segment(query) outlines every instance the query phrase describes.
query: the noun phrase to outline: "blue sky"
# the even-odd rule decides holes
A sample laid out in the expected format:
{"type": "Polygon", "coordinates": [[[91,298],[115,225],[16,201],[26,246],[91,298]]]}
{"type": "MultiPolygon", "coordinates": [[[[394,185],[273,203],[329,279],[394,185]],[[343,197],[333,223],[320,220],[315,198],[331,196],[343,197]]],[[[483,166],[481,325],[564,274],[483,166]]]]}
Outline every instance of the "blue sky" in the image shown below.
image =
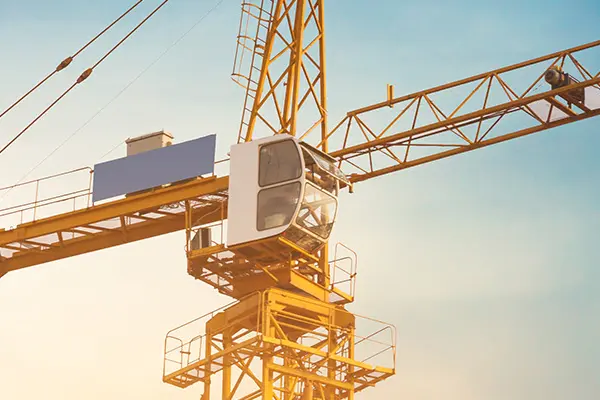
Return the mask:
{"type": "MultiPolygon", "coordinates": [[[[526,400],[594,399],[600,391],[600,300],[599,197],[600,164],[597,157],[600,121],[592,119],[359,184],[355,194],[343,196],[334,237],[359,252],[358,295],[352,311],[394,323],[399,328],[397,377],[357,397],[364,400],[381,398],[526,400]]],[[[48,398],[53,399],[100,398],[198,399],[198,389],[179,391],[160,382],[163,336],[170,328],[229,302],[186,275],[182,232],[10,274],[0,281],[0,397],[10,399],[48,398]]],[[[330,0],[326,3],[330,124],[343,117],[345,111],[383,100],[387,83],[396,84],[396,94],[407,93],[599,39],[600,4],[593,1],[572,1],[568,5],[536,1],[476,2],[376,2],[330,0]]],[[[221,7],[33,174],[32,178],[94,163],[126,138],[165,128],[181,141],[214,132],[219,136],[218,152],[224,154],[237,133],[243,92],[230,81],[240,2],[225,0],[221,7]]],[[[0,186],[13,183],[94,114],[215,3],[210,1],[174,0],[9,151],[0,156],[0,186]]],[[[0,1],[0,46],[4,60],[0,65],[0,110],[125,9],[122,1],[0,1]]],[[[3,143],[84,70],[132,24],[132,19],[101,41],[27,103],[0,121],[0,139],[3,143]]],[[[600,69],[600,53],[590,61],[600,69]]],[[[158,1],[150,1],[136,15],[149,8],[158,1]]],[[[122,145],[110,157],[123,155],[122,145]]]]}

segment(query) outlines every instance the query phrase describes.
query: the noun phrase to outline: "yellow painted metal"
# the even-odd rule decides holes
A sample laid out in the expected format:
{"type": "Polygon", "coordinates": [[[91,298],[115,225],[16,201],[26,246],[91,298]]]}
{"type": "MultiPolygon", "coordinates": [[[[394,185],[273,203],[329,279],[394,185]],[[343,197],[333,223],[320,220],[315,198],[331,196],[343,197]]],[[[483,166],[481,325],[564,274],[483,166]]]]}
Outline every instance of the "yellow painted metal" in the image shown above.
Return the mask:
{"type": "Polygon", "coordinates": [[[226,209],[226,195],[228,187],[228,177],[216,178],[212,177],[164,188],[72,212],[62,214],[20,225],[13,229],[0,231],[0,249],[9,249],[11,254],[0,259],[0,272],[4,273],[22,268],[115,246],[185,229],[185,208],[178,205],[187,200],[192,202],[192,218],[196,221],[209,222],[222,219],[223,215],[214,211],[218,209],[226,209]]]}
{"type": "Polygon", "coordinates": [[[169,332],[167,339],[163,380],[180,387],[187,387],[195,383],[204,383],[204,400],[211,399],[210,383],[218,374],[222,375],[222,393],[228,393],[222,399],[258,398],[263,399],[297,399],[313,391],[315,399],[345,399],[392,376],[395,370],[395,327],[376,321],[368,320],[377,327],[367,335],[357,335],[355,327],[364,321],[341,307],[279,289],[271,289],[250,295],[238,302],[169,332]],[[358,360],[354,357],[358,344],[366,347],[366,361],[358,360]],[[378,356],[383,365],[372,364],[368,358],[378,356]],[[205,324],[205,333],[198,335],[200,324],[205,324]],[[191,334],[190,339],[180,336],[187,329],[191,334]],[[190,356],[184,359],[177,357],[182,353],[190,356]]]}
{"type": "Polygon", "coordinates": [[[338,159],[346,173],[351,173],[351,182],[357,182],[531,134],[600,115],[600,108],[591,108],[578,100],[577,94],[586,89],[597,98],[590,100],[597,103],[600,96],[600,71],[594,72],[578,59],[589,57],[591,52],[600,53],[600,40],[590,43],[544,56],[408,95],[394,98],[352,111],[328,134],[329,154],[338,159]],[[560,65],[562,69],[568,62],[571,75],[577,75],[578,82],[552,90],[543,80],[548,69],[560,65]],[[549,107],[548,118],[542,117],[536,107],[549,107]],[[459,99],[458,105],[448,107],[449,99],[459,99]],[[553,118],[559,111],[563,112],[565,117],[553,118]],[[503,125],[504,121],[512,126],[506,129],[503,125]],[[515,81],[514,76],[523,77],[515,81]],[[371,116],[377,116],[375,122],[371,116]],[[545,85],[547,89],[539,89],[545,85]]]}
{"type": "MultiPolygon", "coordinates": [[[[317,299],[324,301],[332,301],[337,304],[345,304],[353,301],[353,295],[342,290],[324,276],[331,270],[341,271],[335,260],[323,263],[320,258],[302,249],[284,237],[278,236],[228,248],[222,243],[217,243],[210,247],[198,249],[188,249],[188,274],[214,287],[222,293],[237,299],[240,299],[254,292],[276,287],[303,293],[317,299]]],[[[349,280],[353,280],[354,276],[346,271],[349,280]]],[[[188,232],[188,237],[194,235],[188,232]]]]}
{"type": "Polygon", "coordinates": [[[309,142],[321,142],[320,149],[327,151],[326,143],[322,140],[327,135],[327,117],[325,43],[325,26],[323,0],[251,0],[243,3],[253,5],[253,13],[260,22],[250,42],[254,44],[250,52],[251,62],[247,71],[238,71],[236,77],[243,76],[245,84],[246,94],[238,142],[249,141],[260,136],[285,133],[309,142]],[[256,70],[261,72],[258,78],[253,74],[256,70]]]}
{"type": "MultiPolygon", "coordinates": [[[[311,253],[302,249],[283,235],[228,248],[219,242],[209,249],[188,252],[188,270],[191,275],[208,283],[223,293],[241,300],[235,305],[210,319],[206,326],[207,354],[165,376],[166,382],[185,387],[196,382],[204,382],[205,388],[203,399],[210,399],[210,376],[222,371],[222,399],[234,398],[244,377],[256,386],[253,392],[240,394],[241,398],[284,399],[315,398],[327,400],[354,399],[355,393],[370,387],[394,374],[394,365],[388,369],[364,364],[357,360],[356,345],[365,339],[356,340],[356,325],[352,315],[331,301],[336,294],[340,304],[354,301],[353,297],[332,286],[332,264],[329,260],[328,243],[311,253]],[[308,346],[303,342],[304,336],[320,332],[320,340],[308,346]],[[259,360],[261,372],[253,373],[249,367],[253,359],[259,360]],[[234,365],[239,369],[239,381],[231,388],[234,365]],[[232,332],[242,332],[243,341],[237,343],[232,332]],[[255,317],[257,321],[256,328],[247,326],[255,317]],[[344,355],[336,353],[343,347],[344,355]],[[250,309],[257,313],[248,315],[250,309]]],[[[580,83],[534,95],[528,93],[543,75],[520,97],[499,75],[500,70],[464,82],[478,84],[448,116],[432,100],[430,90],[405,98],[393,99],[393,89],[388,88],[388,102],[347,114],[348,127],[342,148],[329,153],[339,160],[354,165],[352,158],[369,157],[370,167],[352,177],[355,182],[381,175],[414,163],[433,161],[448,154],[454,154],[523,135],[530,129],[541,130],[597,115],[600,111],[587,109],[579,103],[580,114],[557,100],[557,96],[571,102],[571,91],[599,84],[600,78],[589,75],[580,83]],[[442,144],[444,151],[412,161],[408,161],[408,148],[421,137],[427,138],[448,131],[461,137],[468,144],[449,150],[442,144]],[[541,124],[512,133],[490,137],[488,131],[480,132],[482,123],[488,119],[498,117],[497,121],[515,110],[524,110],[541,124]],[[361,118],[362,114],[393,106],[405,100],[408,104],[380,134],[368,127],[361,118]],[[566,114],[560,121],[540,120],[532,110],[534,103],[546,100],[549,105],[566,114]],[[412,105],[416,105],[412,126],[406,135],[392,133],[393,126],[412,105]],[[509,100],[497,105],[487,104],[493,79],[499,81],[509,100]],[[417,120],[420,104],[427,104],[438,118],[438,122],[417,126],[417,120]],[[485,101],[481,110],[461,113],[472,98],[487,83],[485,101]],[[374,151],[384,152],[397,164],[385,167],[374,164],[370,153],[374,151]],[[357,122],[365,139],[354,145],[347,139],[353,119],[357,122]],[[397,140],[408,138],[407,150],[403,160],[391,152],[397,140]],[[461,127],[479,123],[476,137],[472,141],[461,132],[461,127]]],[[[260,79],[253,97],[247,92],[246,104],[253,103],[248,125],[242,121],[240,140],[251,140],[258,120],[271,129],[271,134],[288,133],[305,139],[310,130],[303,133],[297,129],[297,115],[304,99],[299,102],[298,93],[300,74],[303,70],[305,15],[309,4],[314,17],[318,8],[322,18],[322,2],[300,1],[276,2],[267,37],[260,79]],[[283,74],[273,83],[270,75],[274,40],[281,35],[281,20],[276,19],[287,14],[287,27],[293,36],[283,50],[291,53],[291,59],[283,74]],[[278,107],[277,85],[284,83],[282,108],[278,107]],[[268,99],[274,102],[276,112],[265,113],[268,99]],[[266,115],[277,118],[271,124],[266,115]]],[[[320,136],[317,146],[327,152],[329,137],[341,127],[343,122],[329,134],[320,136]]],[[[324,98],[320,104],[313,87],[308,84],[314,100],[326,112],[324,98]]],[[[324,112],[317,123],[327,126],[324,112]]],[[[560,55],[564,59],[582,47],[560,55]]],[[[462,82],[446,85],[442,89],[460,86],[462,82]]],[[[526,63],[506,70],[508,71],[530,65],[526,63]]],[[[321,92],[325,94],[325,83],[323,78],[321,92]]],[[[323,52],[320,59],[325,73],[323,52]]],[[[388,347],[395,355],[395,344],[388,347]]]]}
{"type": "MultiPolygon", "coordinates": [[[[493,118],[500,119],[514,112],[524,112],[532,116],[531,106],[534,102],[547,101],[554,105],[562,98],[568,98],[569,92],[583,88],[600,88],[600,73],[590,72],[576,57],[579,51],[588,51],[600,48],[600,40],[588,44],[565,50],[409,95],[400,97],[350,112],[346,118],[317,143],[322,149],[345,126],[342,146],[329,147],[329,154],[340,160],[343,165],[357,167],[359,158],[370,159],[370,165],[363,167],[351,178],[356,182],[476,149],[599,115],[600,111],[575,102],[566,118],[553,121],[540,121],[533,127],[517,129],[494,136],[492,129],[482,130],[482,123],[493,118]],[[544,62],[563,65],[565,60],[570,60],[586,79],[572,85],[531,95],[533,88],[541,80],[545,67],[540,70],[542,74],[520,95],[501,78],[505,74],[544,62]],[[432,99],[435,94],[448,90],[458,89],[467,84],[477,84],[458,107],[437,122],[419,126],[416,116],[424,104],[434,109],[442,109],[432,99]],[[383,129],[376,131],[367,124],[364,116],[392,105],[396,107],[406,103],[409,107],[403,107],[383,129]],[[429,143],[420,145],[419,141],[449,132],[465,141],[458,144],[429,143]],[[499,84],[512,100],[491,106],[489,94],[494,83],[499,84]],[[479,110],[465,113],[461,112],[477,91],[485,91],[485,101],[479,110]],[[476,138],[461,137],[459,129],[467,125],[477,125],[476,138]],[[398,132],[393,129],[401,120],[408,117],[412,122],[406,132],[398,132]],[[420,147],[434,149],[432,154],[410,158],[411,152],[420,147]],[[376,165],[372,159],[376,153],[384,154],[389,165],[376,165]],[[399,155],[392,152],[393,147],[403,148],[403,154],[399,155]],[[410,106],[416,111],[412,116],[408,113],[410,106]],[[361,132],[353,135],[353,127],[361,132]]],[[[226,208],[222,203],[227,190],[227,176],[177,185],[120,200],[23,224],[14,229],[0,231],[0,274],[17,269],[147,238],[186,228],[183,210],[159,210],[162,214],[144,220],[147,210],[157,210],[166,205],[196,198],[214,204],[209,216],[203,223],[225,219],[226,208]],[[116,219],[120,221],[109,227],[102,224],[116,219]],[[221,210],[220,214],[212,212],[217,208],[221,210]]],[[[322,14],[317,13],[320,27],[317,43],[323,39],[322,14]]],[[[321,10],[322,2],[310,2],[308,8],[321,10]]],[[[291,15],[292,8],[287,6],[285,15],[291,15]]],[[[265,96],[272,92],[270,87],[265,96]]],[[[326,119],[319,119],[323,125],[326,119]]],[[[268,25],[273,29],[277,25],[268,25]]]]}
{"type": "MultiPolygon", "coordinates": [[[[199,326],[186,341],[175,334],[191,325],[187,324],[169,333],[166,338],[164,381],[183,388],[198,383],[204,386],[203,400],[210,400],[215,376],[221,377],[219,394],[222,399],[243,399],[324,400],[354,399],[355,394],[395,374],[395,329],[387,324],[368,335],[359,335],[357,317],[343,309],[355,296],[336,287],[336,263],[329,260],[329,245],[308,253],[284,235],[228,248],[222,239],[201,250],[189,244],[197,228],[216,223],[222,228],[226,215],[228,177],[212,177],[134,195],[127,198],[31,222],[0,233],[0,276],[9,271],[185,229],[187,241],[188,273],[239,301],[193,322],[199,326]],[[363,345],[382,345],[374,338],[383,333],[390,333],[390,342],[364,359],[359,353],[363,345]],[[372,357],[391,352],[392,363],[387,366],[372,362],[372,357]]],[[[248,141],[261,135],[287,133],[304,140],[353,169],[353,183],[598,115],[600,111],[577,100],[585,88],[600,88],[600,72],[591,74],[575,56],[577,52],[600,47],[599,41],[402,97],[394,97],[392,85],[388,87],[388,100],[351,112],[329,133],[327,123],[324,0],[246,0],[242,6],[249,19],[256,20],[256,30],[250,38],[250,69],[233,73],[247,90],[238,141],[248,141]],[[541,80],[547,66],[540,67],[538,78],[523,93],[508,84],[504,74],[546,62],[562,67],[570,59],[583,78],[570,85],[533,94],[533,89],[541,80]],[[497,133],[497,122],[516,112],[530,116],[535,125],[497,133]],[[463,90],[466,85],[474,85],[455,107],[445,113],[435,96],[448,90],[463,90]],[[540,102],[566,114],[557,120],[542,119],[533,109],[540,102]],[[387,124],[378,128],[367,122],[368,117],[386,108],[395,111],[387,124]],[[428,106],[437,121],[420,122],[419,117],[428,106]],[[506,94],[500,101],[490,95],[494,83],[506,94]],[[479,95],[484,95],[483,103],[473,109],[468,106],[479,95]],[[376,154],[383,155],[388,164],[373,159],[376,154]],[[476,127],[474,135],[465,134],[467,127],[476,127]],[[455,141],[436,140],[449,134],[455,141]],[[414,149],[431,149],[426,155],[414,149]]],[[[348,278],[353,282],[355,271],[351,270],[348,278]]]]}

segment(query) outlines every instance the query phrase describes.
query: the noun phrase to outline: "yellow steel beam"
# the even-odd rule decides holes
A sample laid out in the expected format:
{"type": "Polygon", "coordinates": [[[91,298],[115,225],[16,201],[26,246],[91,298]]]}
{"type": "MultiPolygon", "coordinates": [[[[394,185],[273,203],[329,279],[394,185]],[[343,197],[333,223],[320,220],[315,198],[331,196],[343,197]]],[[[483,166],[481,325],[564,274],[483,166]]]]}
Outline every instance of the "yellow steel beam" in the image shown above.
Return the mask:
{"type": "MultiPolygon", "coordinates": [[[[62,246],[57,246],[38,251],[28,251],[21,255],[16,255],[0,263],[0,272],[8,272],[65,258],[121,245],[185,229],[184,213],[180,213],[170,217],[166,217],[151,221],[136,224],[128,227],[126,232],[119,230],[109,231],[64,241],[62,246]]],[[[209,207],[201,209],[196,215],[197,217],[208,216],[203,222],[210,223],[220,219],[220,214],[215,212],[220,207],[209,207]]]]}
{"type": "MultiPolygon", "coordinates": [[[[412,136],[424,133],[423,137],[431,137],[439,133],[434,130],[450,126],[459,126],[467,120],[467,124],[474,123],[487,119],[489,115],[508,112],[536,101],[543,100],[573,89],[573,87],[565,87],[528,98],[506,103],[501,106],[468,114],[441,122],[416,130],[389,136],[385,138],[378,139],[345,149],[333,152],[333,156],[341,160],[349,160],[378,151],[382,148],[397,146],[409,147],[412,136]],[[405,142],[396,143],[405,138],[405,142]]],[[[451,146],[440,144],[437,151],[433,154],[381,168],[374,167],[369,170],[351,175],[350,180],[354,183],[445,158],[506,141],[586,119],[600,115],[600,108],[589,112],[568,116],[562,119],[537,125],[487,139],[482,139],[474,142],[451,146]]],[[[600,77],[592,80],[573,85],[576,88],[587,87],[600,84],[600,77]]]]}
{"type": "MultiPolygon", "coordinates": [[[[226,191],[228,187],[228,177],[201,179],[169,187],[84,209],[62,214],[20,225],[11,230],[0,231],[0,247],[15,243],[22,243],[30,239],[52,234],[62,239],[61,233],[85,226],[134,214],[144,210],[152,210],[167,205],[226,191]]],[[[140,240],[184,229],[185,225],[184,211],[134,224],[100,232],[68,240],[61,240],[51,244],[45,249],[24,250],[16,253],[11,257],[0,258],[0,276],[10,271],[47,262],[140,240]]],[[[194,221],[201,219],[202,223],[210,223],[221,219],[222,214],[215,211],[221,206],[215,205],[194,209],[194,221]]]]}
{"type": "Polygon", "coordinates": [[[351,111],[348,114],[354,115],[363,113],[396,104],[418,96],[437,92],[475,82],[490,76],[500,75],[508,72],[527,67],[543,62],[552,60],[558,58],[562,58],[563,56],[600,46],[600,40],[577,46],[569,49],[556,52],[530,60],[500,68],[484,73],[460,80],[438,86],[430,89],[396,98],[390,101],[381,102],[376,104],[351,111]]]}
{"type": "Polygon", "coordinates": [[[103,204],[85,209],[74,211],[19,225],[14,229],[0,232],[0,245],[16,242],[78,227],[87,225],[121,216],[132,214],[144,210],[151,210],[166,205],[226,190],[228,186],[228,176],[219,178],[210,178],[173,186],[103,204]]]}
{"type": "MultiPolygon", "coordinates": [[[[275,0],[271,2],[259,1],[254,12],[255,18],[268,18],[268,28],[263,20],[251,38],[243,36],[255,44],[249,54],[250,60],[248,71],[236,70],[236,77],[244,76],[246,93],[239,132],[238,142],[249,141],[257,138],[257,133],[276,134],[285,133],[296,136],[302,140],[321,142],[319,148],[326,152],[327,116],[324,6],[322,0],[275,0]],[[256,76],[259,70],[261,76],[256,76]]],[[[244,7],[252,3],[246,2],[244,7]]]]}
{"type": "Polygon", "coordinates": [[[357,182],[534,133],[600,115],[597,102],[600,97],[600,73],[590,73],[575,57],[576,53],[583,51],[600,51],[600,40],[558,52],[401,97],[394,98],[352,111],[327,135],[326,139],[336,138],[336,148],[330,144],[328,153],[339,160],[346,173],[350,173],[350,181],[357,182]],[[576,83],[552,90],[544,80],[545,73],[550,65],[565,66],[565,61],[570,61],[573,66],[569,72],[582,75],[575,77],[576,83]],[[509,85],[513,71],[525,71],[534,75],[530,81],[521,79],[520,83],[524,90],[516,90],[514,83],[509,85]],[[573,103],[577,108],[568,107],[562,100],[569,102],[572,92],[586,91],[586,104],[573,103]],[[461,100],[457,106],[441,111],[455,100],[461,100]],[[518,121],[507,129],[502,121],[518,121]],[[541,92],[534,93],[540,86],[544,86],[541,92]],[[513,114],[522,120],[511,119],[513,114]],[[390,110],[397,106],[398,111],[390,110]]]}
{"type": "Polygon", "coordinates": [[[292,368],[280,365],[269,363],[268,368],[274,371],[279,372],[288,376],[291,376],[303,379],[303,380],[321,383],[325,385],[335,387],[349,391],[354,389],[352,383],[347,383],[327,377],[312,373],[304,371],[298,368],[292,368]]]}
{"type": "MultiPolygon", "coordinates": [[[[223,399],[231,397],[249,399],[258,396],[266,398],[292,399],[310,383],[324,385],[318,392],[330,394],[329,399],[344,399],[344,392],[352,393],[370,386],[395,374],[395,369],[370,364],[354,359],[354,345],[362,341],[354,338],[355,316],[342,308],[281,289],[270,289],[264,292],[257,292],[231,305],[221,308],[170,331],[167,335],[172,344],[168,346],[165,340],[165,360],[175,361],[175,370],[163,370],[163,381],[182,388],[203,381],[205,395],[209,398],[210,383],[220,379],[224,386],[223,399]],[[189,351],[191,342],[206,343],[206,351],[193,358],[176,361],[176,353],[189,351]],[[335,369],[335,374],[324,373],[323,369],[327,364],[335,369]],[[242,380],[246,383],[243,393],[236,393],[242,380]],[[298,378],[306,384],[303,388],[297,387],[298,378]],[[233,376],[237,376],[238,380],[232,389],[233,376]],[[262,376],[256,372],[262,367],[262,376]],[[249,393],[255,384],[257,390],[249,393]]],[[[379,323],[386,327],[366,336],[362,335],[363,340],[377,345],[371,350],[372,357],[387,352],[389,357],[395,356],[395,344],[391,341],[387,350],[380,351],[380,345],[386,345],[375,335],[387,329],[387,324],[379,323]]],[[[367,346],[363,345],[363,349],[369,351],[367,346]]]]}
{"type": "MultiPolygon", "coordinates": [[[[392,143],[400,139],[404,139],[417,134],[433,131],[440,128],[455,127],[460,127],[462,123],[478,122],[483,117],[491,115],[497,116],[514,109],[518,109],[526,106],[538,101],[556,101],[555,96],[567,93],[573,90],[589,87],[600,84],[600,77],[546,92],[503,103],[499,105],[447,119],[415,129],[384,137],[379,138],[339,150],[332,152],[331,156],[338,158],[346,157],[363,150],[392,143]]],[[[572,116],[577,116],[578,114],[570,114],[572,116]]]]}

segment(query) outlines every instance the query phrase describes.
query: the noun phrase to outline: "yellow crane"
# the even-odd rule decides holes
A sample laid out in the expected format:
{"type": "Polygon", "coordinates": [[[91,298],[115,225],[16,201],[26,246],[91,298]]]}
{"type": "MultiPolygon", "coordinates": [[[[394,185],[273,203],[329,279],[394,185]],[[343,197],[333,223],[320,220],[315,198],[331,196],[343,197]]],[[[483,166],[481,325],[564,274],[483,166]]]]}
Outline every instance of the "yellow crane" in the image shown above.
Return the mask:
{"type": "Polygon", "coordinates": [[[348,112],[344,119],[332,127],[328,124],[323,0],[254,0],[243,2],[233,79],[246,91],[237,145],[231,147],[228,175],[218,176],[214,173],[126,194],[125,198],[91,203],[92,187],[1,211],[5,214],[17,214],[83,198],[88,203],[79,209],[21,223],[13,228],[0,231],[0,276],[12,271],[181,230],[185,230],[188,273],[234,299],[233,303],[172,330],[166,335],[163,381],[183,388],[197,383],[204,386],[203,400],[214,398],[216,384],[223,399],[354,399],[356,394],[395,374],[395,329],[392,325],[351,314],[344,306],[354,301],[355,255],[351,249],[328,244],[342,190],[352,191],[357,183],[393,172],[599,115],[600,111],[600,71],[591,71],[577,59],[580,51],[600,48],[600,40],[398,98],[389,85],[385,101],[348,112]],[[527,68],[537,70],[535,78],[525,83],[524,91],[509,83],[505,75],[527,68]],[[455,101],[450,107],[444,96],[455,101]]]}

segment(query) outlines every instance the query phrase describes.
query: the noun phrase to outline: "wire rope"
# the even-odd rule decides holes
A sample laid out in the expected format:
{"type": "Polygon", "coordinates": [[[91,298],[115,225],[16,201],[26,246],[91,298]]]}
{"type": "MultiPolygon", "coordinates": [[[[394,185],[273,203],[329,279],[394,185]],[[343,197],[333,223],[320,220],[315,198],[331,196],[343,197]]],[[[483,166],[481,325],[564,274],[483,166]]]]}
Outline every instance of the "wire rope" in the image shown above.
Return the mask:
{"type": "MultiPolygon", "coordinates": [[[[222,4],[224,0],[219,0],[187,30],[179,37],[174,41],[155,59],[137,75],[122,89],[110,100],[86,121],[45,157],[25,174],[6,192],[0,198],[0,202],[15,187],[19,185],[32,173],[36,170],[74,137],[78,134],[97,117],[122,95],[148,71],[174,48],[222,4]]],[[[99,159],[102,160],[118,148],[125,141],[122,141],[99,159]]]]}
{"type": "Polygon", "coordinates": [[[0,151],[0,155],[7,149],[27,131],[70,92],[78,85],[87,80],[92,73],[94,69],[98,67],[103,62],[117,49],[155,14],[165,5],[171,0],[163,0],[156,8],[137,25],[114,46],[91,67],[85,70],[74,83],[46,108],[23,129],[4,146],[0,151]]]}
{"type": "Polygon", "coordinates": [[[139,0],[106,27],[72,55],[63,60],[56,68],[27,92],[23,95],[0,114],[0,119],[31,94],[56,74],[69,66],[75,58],[109,30],[145,0],[139,0]]]}

